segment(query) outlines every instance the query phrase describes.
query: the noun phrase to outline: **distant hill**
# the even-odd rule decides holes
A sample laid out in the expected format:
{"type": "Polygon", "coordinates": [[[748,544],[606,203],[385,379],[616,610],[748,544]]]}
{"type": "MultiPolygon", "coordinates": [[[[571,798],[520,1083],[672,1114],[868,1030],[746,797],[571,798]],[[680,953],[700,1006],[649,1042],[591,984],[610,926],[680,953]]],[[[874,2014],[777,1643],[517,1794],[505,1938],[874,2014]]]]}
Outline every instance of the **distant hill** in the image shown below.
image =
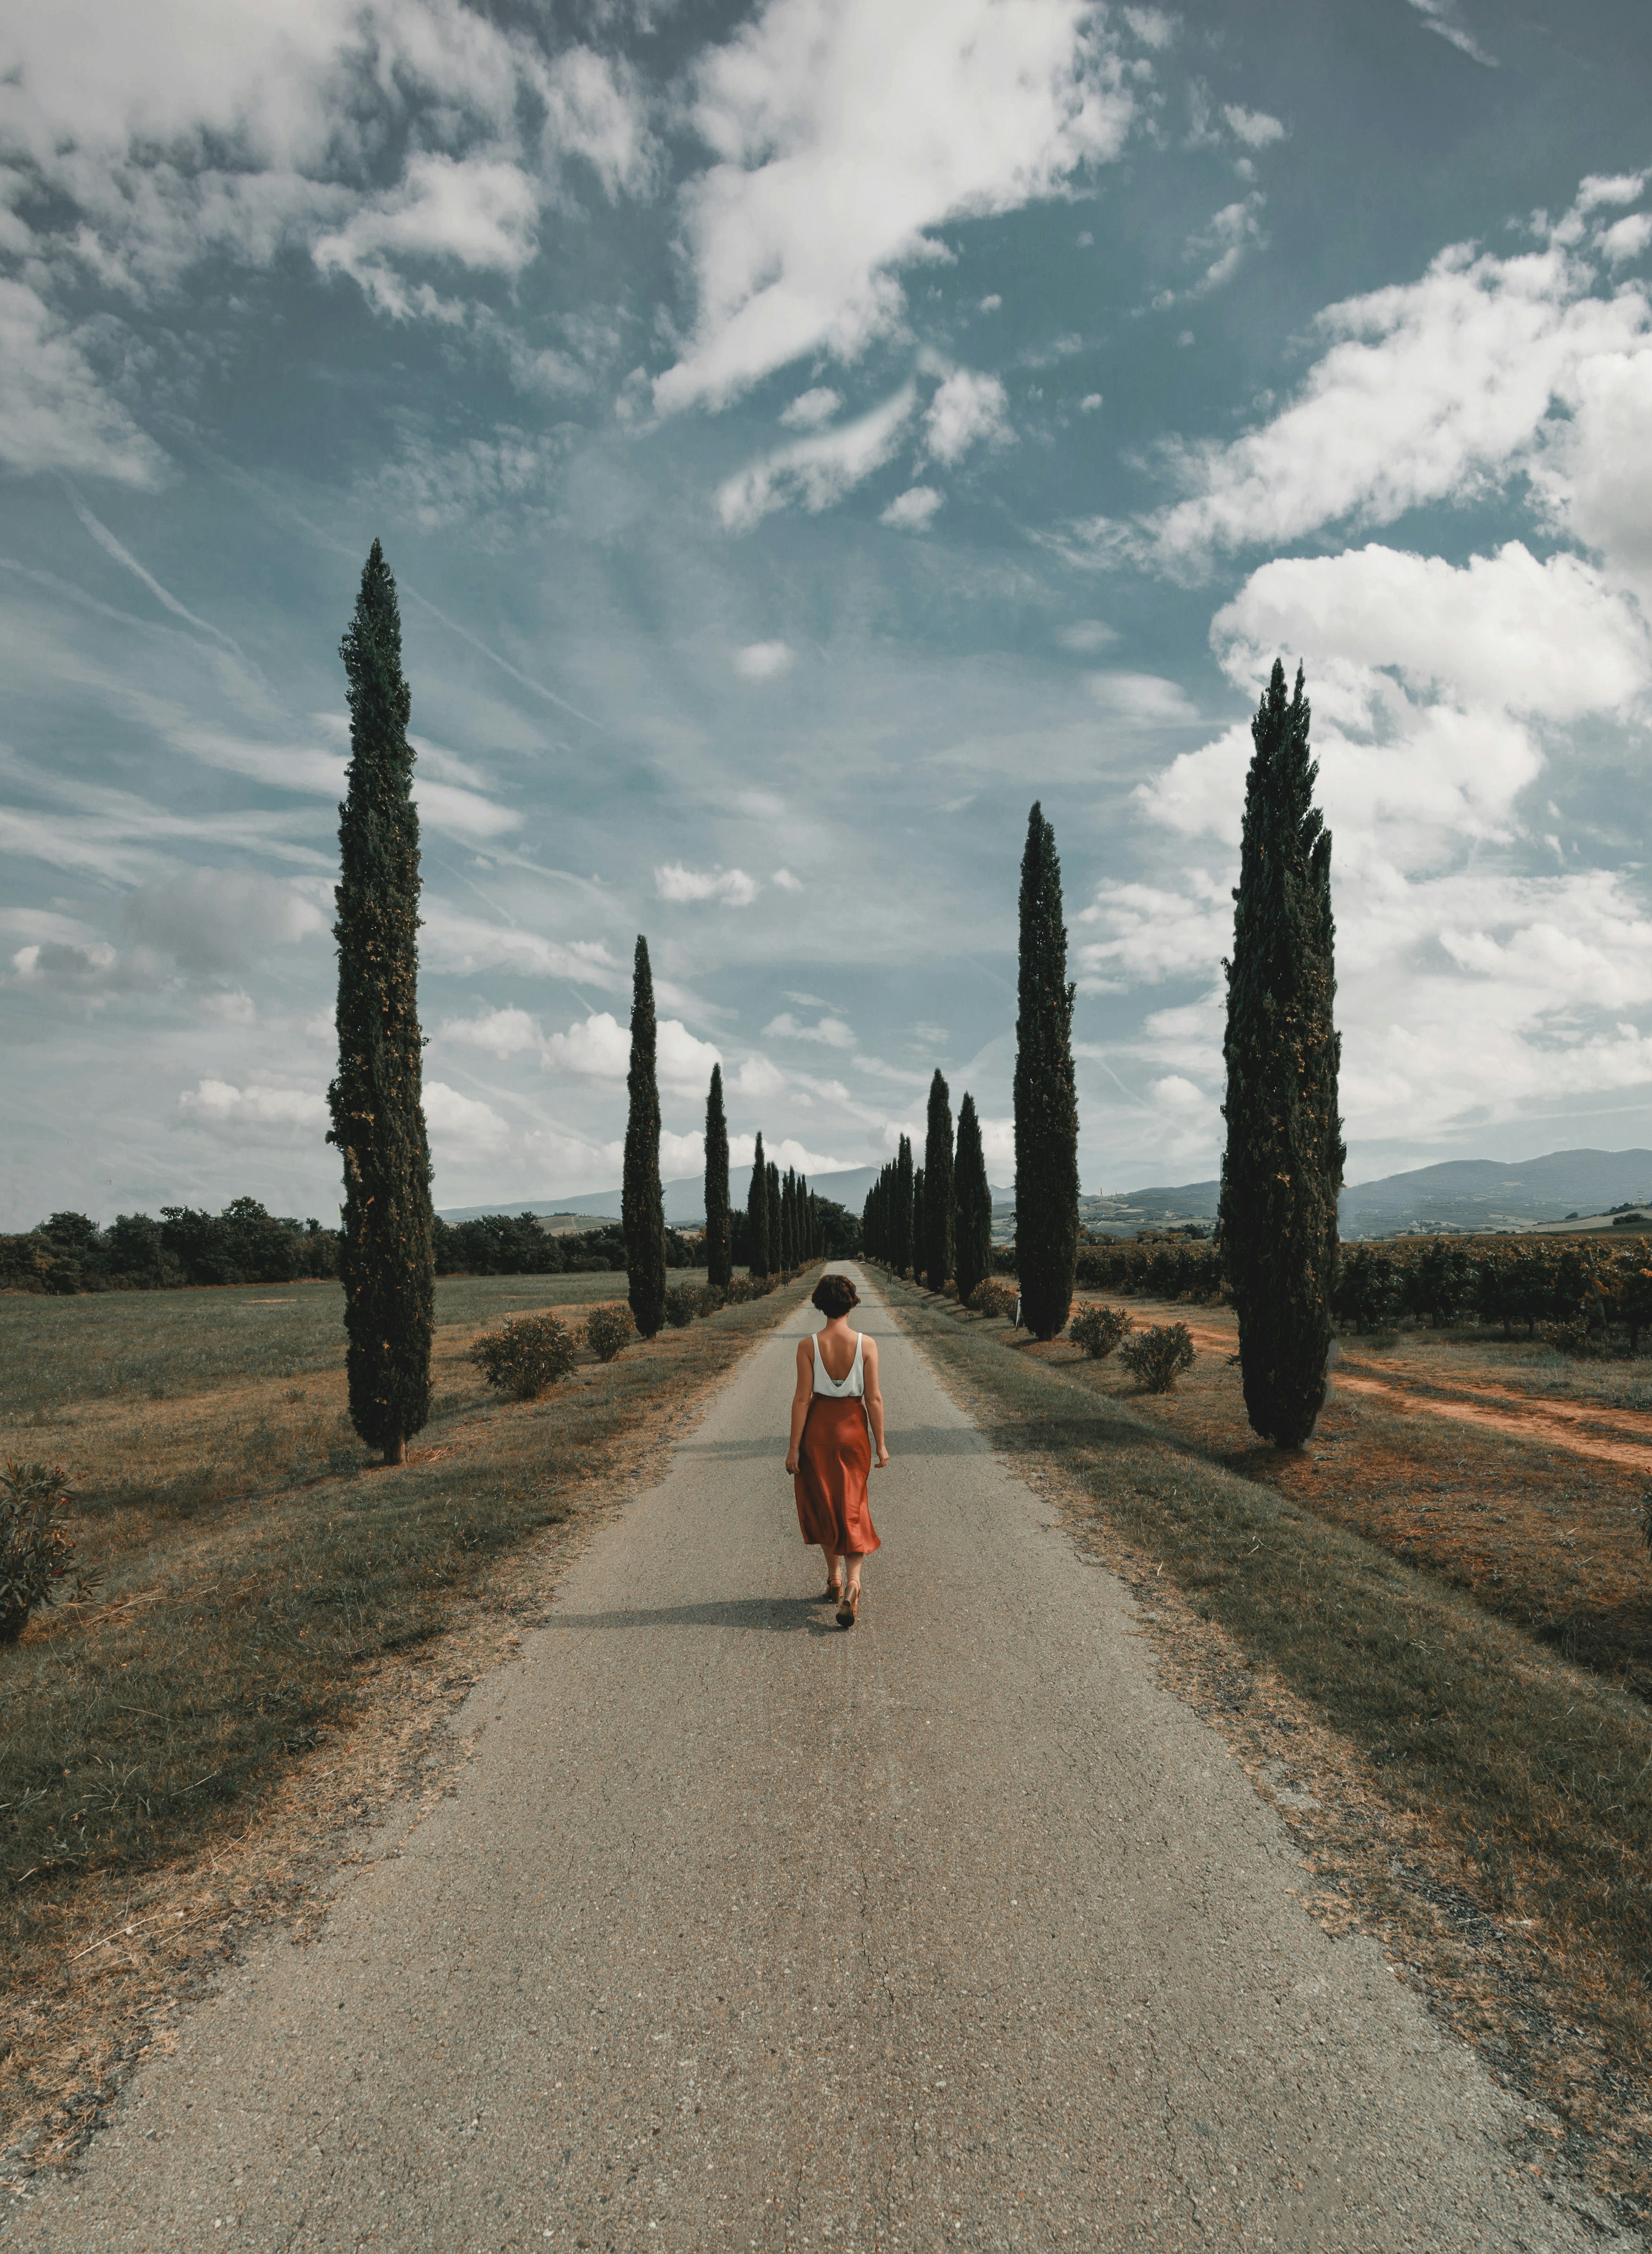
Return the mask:
{"type": "MultiPolygon", "coordinates": [[[[1652,1197],[1652,1150],[1604,1152],[1586,1149],[1554,1152],[1519,1163],[1471,1159],[1447,1161],[1345,1187],[1339,1209],[1342,1231],[1349,1237],[1388,1233],[1409,1224],[1428,1223],[1467,1229],[1528,1225],[1605,1209],[1629,1200],[1652,1197]]],[[[1220,1182],[1209,1180],[1175,1186],[1154,1187],[1080,1200],[1087,1225],[1125,1231],[1139,1227],[1215,1219],[1220,1182]]]]}
{"type": "MultiPolygon", "coordinates": [[[[620,1217],[621,1194],[617,1186],[612,1189],[551,1200],[514,1201],[510,1200],[460,1209],[443,1209],[442,1217],[451,1223],[502,1211],[545,1216],[572,1214],[588,1217],[593,1222],[620,1217]]],[[[701,1226],[704,1220],[704,1177],[698,1175],[662,1184],[666,1221],[669,1225],[683,1228],[701,1226]]],[[[858,1214],[878,1170],[865,1166],[809,1178],[810,1188],[858,1214]]],[[[730,1168],[730,1195],[733,1205],[742,1208],[747,1200],[751,1171],[749,1166],[730,1168]]]]}

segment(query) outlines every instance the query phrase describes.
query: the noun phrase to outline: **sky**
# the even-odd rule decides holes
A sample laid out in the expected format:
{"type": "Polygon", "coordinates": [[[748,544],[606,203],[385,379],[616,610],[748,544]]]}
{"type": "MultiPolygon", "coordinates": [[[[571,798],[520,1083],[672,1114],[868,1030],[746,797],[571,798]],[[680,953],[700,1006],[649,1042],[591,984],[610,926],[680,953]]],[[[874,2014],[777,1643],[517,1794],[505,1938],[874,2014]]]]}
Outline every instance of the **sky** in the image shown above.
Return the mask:
{"type": "Polygon", "coordinates": [[[1069,921],[1085,1191],[1207,1179],[1220,1164],[1223,984],[1251,715],[1276,654],[1306,667],[1333,862],[1349,1180],[1445,1158],[1652,1144],[1652,932],[1645,822],[1652,675],[1652,46],[1636,0],[1227,0],[1181,10],[1055,0],[268,0],[255,11],[195,0],[13,0],[0,24],[0,1227],[256,1195],[277,1211],[331,1215],[332,874],[347,733],[338,644],[375,536],[399,579],[425,858],[421,1002],[438,1206],[544,1200],[618,1182],[632,946],[647,934],[659,994],[666,1176],[696,1172],[709,1066],[722,1060],[736,1161],[754,1135],[810,1174],[879,1162],[921,1124],[931,1071],[977,1099],[993,1181],[1011,1180],[1016,886],[1030,803],[1055,825],[1069,921]]]}

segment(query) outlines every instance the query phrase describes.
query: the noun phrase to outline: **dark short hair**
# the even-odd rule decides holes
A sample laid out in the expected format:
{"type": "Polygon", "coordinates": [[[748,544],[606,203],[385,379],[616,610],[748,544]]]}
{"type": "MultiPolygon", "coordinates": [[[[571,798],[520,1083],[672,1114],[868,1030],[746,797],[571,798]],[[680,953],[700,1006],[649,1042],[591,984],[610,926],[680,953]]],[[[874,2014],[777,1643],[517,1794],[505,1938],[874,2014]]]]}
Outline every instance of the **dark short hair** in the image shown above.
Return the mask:
{"type": "Polygon", "coordinates": [[[854,1284],[847,1276],[829,1272],[821,1278],[812,1294],[812,1304],[830,1320],[847,1315],[859,1302],[859,1295],[854,1284]]]}

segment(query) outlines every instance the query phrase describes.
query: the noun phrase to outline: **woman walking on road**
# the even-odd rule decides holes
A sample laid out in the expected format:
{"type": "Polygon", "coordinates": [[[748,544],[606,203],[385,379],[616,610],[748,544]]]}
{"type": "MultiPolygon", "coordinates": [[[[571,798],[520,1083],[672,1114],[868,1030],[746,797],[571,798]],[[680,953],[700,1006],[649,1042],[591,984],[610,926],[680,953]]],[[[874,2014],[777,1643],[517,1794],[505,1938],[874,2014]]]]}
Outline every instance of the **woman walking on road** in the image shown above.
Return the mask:
{"type": "Polygon", "coordinates": [[[799,1340],[786,1471],[791,1474],[803,1540],[823,1550],[827,1571],[826,1600],[836,1602],[838,1626],[851,1629],[858,1618],[863,1558],[882,1545],[868,1515],[867,1482],[875,1459],[879,1468],[888,1465],[876,1342],[848,1329],[847,1314],[859,1302],[855,1285],[847,1276],[823,1275],[812,1295],[812,1303],[826,1319],[820,1333],[799,1340]]]}

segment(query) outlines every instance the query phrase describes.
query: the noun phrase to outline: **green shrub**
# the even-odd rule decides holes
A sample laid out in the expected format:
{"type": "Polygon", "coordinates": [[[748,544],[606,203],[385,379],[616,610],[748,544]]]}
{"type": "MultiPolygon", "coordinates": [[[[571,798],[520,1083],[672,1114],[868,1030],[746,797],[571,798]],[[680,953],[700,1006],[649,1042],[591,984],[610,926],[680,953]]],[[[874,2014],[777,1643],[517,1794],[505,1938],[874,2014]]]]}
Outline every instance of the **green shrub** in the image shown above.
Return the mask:
{"type": "Polygon", "coordinates": [[[1544,1343],[1551,1348],[1575,1358],[1591,1358],[1599,1352],[1599,1345],[1586,1319],[1580,1315],[1545,1326],[1542,1334],[1544,1343]]]}
{"type": "Polygon", "coordinates": [[[1177,1376],[1193,1365],[1195,1351],[1186,1323],[1148,1326],[1126,1341],[1119,1353],[1121,1364],[1133,1374],[1144,1391],[1162,1394],[1174,1389],[1177,1376]]]}
{"type": "Polygon", "coordinates": [[[622,1302],[599,1305],[590,1310],[583,1327],[587,1347],[604,1363],[611,1362],[636,1335],[636,1325],[630,1307],[622,1302]]]}
{"type": "Polygon", "coordinates": [[[701,1293],[690,1287],[677,1284],[666,1285],[663,1299],[663,1308],[666,1322],[673,1327],[686,1327],[692,1324],[697,1312],[701,1312],[701,1293]]]}
{"type": "Polygon", "coordinates": [[[710,1317],[729,1303],[731,1292],[726,1288],[713,1282],[701,1287],[698,1296],[698,1311],[702,1317],[710,1317]]]}
{"type": "Polygon", "coordinates": [[[1090,1305],[1072,1318],[1069,1334],[1070,1340],[1093,1359],[1104,1359],[1112,1353],[1133,1326],[1133,1318],[1126,1310],[1090,1305]]]}
{"type": "Polygon", "coordinates": [[[509,1319],[500,1331],[484,1334],[474,1342],[470,1357],[482,1371],[490,1385],[520,1400],[536,1398],[574,1368],[576,1348],[573,1334],[554,1314],[545,1314],[509,1319]]]}
{"type": "Polygon", "coordinates": [[[75,1544],[62,1523],[64,1472],[41,1464],[9,1461],[0,1477],[0,1645],[17,1640],[34,1606],[50,1602],[71,1569],[75,1544]]]}
{"type": "Polygon", "coordinates": [[[1019,1296],[1016,1287],[996,1278],[983,1278],[976,1286],[968,1303],[972,1310],[986,1317],[1002,1316],[1012,1321],[1015,1314],[1019,1296]]]}

